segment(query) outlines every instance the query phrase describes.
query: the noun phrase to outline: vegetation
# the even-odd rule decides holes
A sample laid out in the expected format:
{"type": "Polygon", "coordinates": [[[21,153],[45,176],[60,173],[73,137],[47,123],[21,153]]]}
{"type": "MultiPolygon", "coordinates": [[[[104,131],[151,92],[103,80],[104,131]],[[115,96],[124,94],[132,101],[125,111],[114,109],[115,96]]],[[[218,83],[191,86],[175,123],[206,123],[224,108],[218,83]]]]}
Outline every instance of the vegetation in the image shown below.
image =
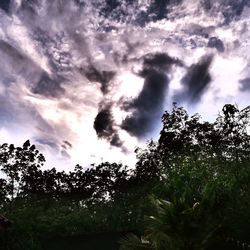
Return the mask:
{"type": "Polygon", "coordinates": [[[171,112],[165,112],[162,118],[163,125],[158,142],[150,141],[145,149],[136,149],[138,160],[133,170],[120,164],[105,162],[87,169],[77,165],[74,170],[68,173],[58,171],[54,168],[49,170],[41,170],[45,159],[36,148],[27,141],[22,147],[4,144],[0,148],[0,168],[5,177],[0,180],[0,211],[12,221],[12,226],[5,232],[0,249],[49,249],[47,244],[49,240],[109,233],[113,234],[126,235],[121,240],[121,250],[149,249],[161,250],[250,249],[249,225],[250,217],[250,144],[249,126],[250,106],[240,111],[235,105],[225,105],[214,123],[202,122],[197,114],[190,117],[184,109],[174,105],[171,112]]]}

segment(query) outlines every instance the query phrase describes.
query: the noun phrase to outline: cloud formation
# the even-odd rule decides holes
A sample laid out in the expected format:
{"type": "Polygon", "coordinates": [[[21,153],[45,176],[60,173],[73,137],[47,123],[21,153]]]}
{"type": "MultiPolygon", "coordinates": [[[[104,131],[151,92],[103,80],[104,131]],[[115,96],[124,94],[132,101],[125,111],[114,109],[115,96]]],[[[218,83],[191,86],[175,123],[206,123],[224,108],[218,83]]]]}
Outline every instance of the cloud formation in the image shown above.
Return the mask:
{"type": "Polygon", "coordinates": [[[85,75],[89,81],[96,82],[100,83],[101,85],[100,89],[104,95],[108,93],[109,89],[109,87],[108,85],[112,79],[113,79],[115,75],[115,71],[107,71],[105,70],[99,71],[93,66],[89,66],[86,71],[85,75]]]}
{"type": "Polygon", "coordinates": [[[159,121],[159,117],[161,116],[164,109],[164,103],[166,98],[169,81],[167,74],[169,71],[171,66],[175,64],[182,64],[179,60],[171,57],[164,53],[158,53],[154,54],[150,54],[146,55],[143,59],[143,66],[142,70],[137,74],[143,78],[144,78],[144,82],[143,87],[137,98],[131,101],[128,101],[123,104],[123,109],[127,111],[133,111],[129,116],[128,115],[122,123],[121,128],[125,130],[133,136],[140,138],[142,138],[146,135],[151,132],[156,122],[159,121]]]}
{"type": "Polygon", "coordinates": [[[249,32],[247,28],[250,24],[249,17],[249,1],[229,0],[199,0],[191,1],[183,0],[145,1],[117,0],[98,0],[94,1],[78,0],[67,1],[55,0],[0,0],[0,138],[9,138],[10,142],[31,140],[44,152],[49,159],[60,160],[59,164],[70,159],[72,166],[77,163],[86,165],[97,160],[128,160],[124,154],[125,148],[133,152],[134,146],[140,141],[146,140],[153,134],[158,133],[155,127],[159,124],[162,113],[177,95],[179,102],[188,103],[191,108],[204,109],[209,106],[204,101],[206,96],[213,103],[215,98],[212,93],[216,93],[217,100],[237,102],[237,91],[246,96],[248,87],[247,72],[249,32]],[[226,69],[217,62],[227,62],[226,69]],[[211,50],[215,55],[212,63],[211,50]]]}
{"type": "Polygon", "coordinates": [[[174,97],[174,101],[180,102],[187,101],[188,103],[192,103],[194,104],[199,102],[202,96],[206,91],[208,86],[212,79],[210,73],[209,74],[209,69],[213,59],[213,55],[207,55],[203,57],[202,57],[199,62],[190,66],[181,81],[183,88],[179,91],[177,93],[174,97]]]}
{"type": "Polygon", "coordinates": [[[112,105],[113,104],[109,103],[102,106],[101,107],[99,110],[94,122],[94,128],[99,138],[103,138],[109,141],[110,145],[117,147],[122,147],[122,143],[120,139],[117,131],[115,127],[115,123],[111,109],[112,105]]]}
{"type": "Polygon", "coordinates": [[[8,13],[10,6],[10,4],[11,0],[4,0],[0,1],[0,8],[6,12],[8,13]]]}
{"type": "Polygon", "coordinates": [[[246,91],[250,91],[250,78],[246,78],[244,79],[243,79],[239,81],[240,83],[240,91],[245,92],[246,91]]]}
{"type": "Polygon", "coordinates": [[[217,52],[222,52],[220,53],[224,52],[225,49],[224,46],[223,42],[218,38],[216,37],[213,37],[209,38],[208,44],[207,46],[211,48],[215,48],[219,51],[217,52]]]}
{"type": "Polygon", "coordinates": [[[121,128],[125,130],[133,136],[140,138],[142,138],[147,134],[152,131],[153,127],[155,123],[159,118],[162,113],[164,107],[164,103],[167,89],[169,81],[168,77],[163,73],[151,71],[145,78],[143,88],[138,97],[134,100],[130,102],[124,104],[123,108],[127,111],[132,110],[132,114],[126,117],[122,123],[121,128]]]}
{"type": "Polygon", "coordinates": [[[62,96],[65,92],[65,90],[61,85],[63,81],[63,78],[53,79],[45,72],[43,72],[39,80],[32,89],[32,92],[35,94],[39,94],[48,97],[57,97],[62,96]]]}

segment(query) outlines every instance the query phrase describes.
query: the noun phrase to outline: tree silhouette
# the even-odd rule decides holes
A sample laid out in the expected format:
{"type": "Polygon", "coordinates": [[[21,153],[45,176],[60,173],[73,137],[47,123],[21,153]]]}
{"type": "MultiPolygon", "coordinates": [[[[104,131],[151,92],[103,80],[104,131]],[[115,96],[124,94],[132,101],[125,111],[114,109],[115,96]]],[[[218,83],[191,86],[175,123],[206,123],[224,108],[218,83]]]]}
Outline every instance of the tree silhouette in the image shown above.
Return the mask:
{"type": "Polygon", "coordinates": [[[236,106],[227,104],[223,107],[222,111],[214,122],[202,122],[200,116],[196,114],[190,117],[185,109],[174,105],[172,112],[166,111],[162,117],[163,125],[158,142],[150,142],[147,149],[139,151],[139,158],[136,168],[136,172],[144,181],[156,178],[158,182],[155,182],[151,191],[158,198],[154,200],[154,208],[149,212],[143,237],[130,236],[124,241],[121,249],[128,250],[143,249],[243,249],[250,242],[245,232],[249,226],[244,222],[250,220],[250,214],[247,209],[250,205],[249,199],[250,155],[249,148],[250,144],[249,125],[250,106],[240,111],[236,106]]]}
{"type": "Polygon", "coordinates": [[[136,234],[128,236],[121,249],[205,249],[246,249],[249,243],[250,199],[250,139],[249,135],[250,107],[240,110],[236,106],[227,104],[214,122],[203,122],[198,114],[190,116],[184,108],[174,105],[172,111],[166,111],[162,116],[163,127],[158,141],[150,141],[144,149],[136,148],[137,162],[134,169],[130,169],[122,164],[106,162],[86,168],[78,165],[68,173],[53,168],[44,170],[42,167],[45,160],[42,154],[27,140],[22,147],[16,147],[12,144],[4,144],[0,146],[0,170],[4,176],[0,180],[0,212],[6,215],[13,223],[12,227],[7,230],[8,249],[37,249],[54,237],[72,237],[77,235],[106,232],[135,232],[136,234]]]}
{"type": "Polygon", "coordinates": [[[213,123],[205,122],[201,122],[198,114],[189,117],[187,111],[174,105],[172,113],[165,112],[162,118],[163,124],[163,128],[160,133],[158,149],[160,151],[160,155],[165,161],[170,162],[171,159],[178,160],[182,160],[184,155],[186,157],[188,156],[197,161],[214,160],[214,161],[226,163],[236,161],[249,161],[250,157],[249,144],[250,135],[246,132],[248,128],[249,130],[250,106],[242,110],[239,110],[233,105],[228,104],[223,107],[222,112],[213,123]]]}
{"type": "Polygon", "coordinates": [[[12,144],[9,145],[6,143],[0,146],[0,161],[1,171],[6,175],[8,182],[7,186],[8,194],[12,199],[16,196],[22,193],[25,193],[28,189],[36,187],[36,180],[33,178],[45,161],[45,159],[43,155],[39,153],[35,146],[30,144],[29,140],[24,143],[22,147],[16,147],[12,144]],[[28,176],[33,176],[32,178],[28,178],[28,176]]]}

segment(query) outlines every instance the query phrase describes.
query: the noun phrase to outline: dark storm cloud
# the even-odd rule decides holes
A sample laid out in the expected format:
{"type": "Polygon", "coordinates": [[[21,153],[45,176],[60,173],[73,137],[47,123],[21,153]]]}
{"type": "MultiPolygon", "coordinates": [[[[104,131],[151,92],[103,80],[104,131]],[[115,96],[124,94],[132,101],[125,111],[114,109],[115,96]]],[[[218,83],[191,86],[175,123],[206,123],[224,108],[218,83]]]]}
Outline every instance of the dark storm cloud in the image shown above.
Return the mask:
{"type": "Polygon", "coordinates": [[[161,20],[167,17],[168,11],[168,6],[171,5],[177,5],[181,3],[183,1],[181,0],[153,0],[151,4],[149,10],[149,15],[150,15],[152,20],[155,21],[161,20]]]}
{"type": "Polygon", "coordinates": [[[146,73],[149,69],[149,71],[153,69],[159,70],[168,71],[173,64],[176,64],[180,66],[183,66],[183,64],[179,59],[171,57],[168,54],[164,53],[157,53],[153,54],[146,54],[148,55],[144,56],[143,63],[143,69],[141,73],[143,77],[143,72],[145,71],[146,73]]]}
{"type": "Polygon", "coordinates": [[[0,8],[6,12],[8,13],[10,9],[11,1],[12,0],[1,0],[0,3],[0,8]]]}
{"type": "Polygon", "coordinates": [[[120,139],[117,131],[114,126],[115,126],[115,122],[111,111],[112,105],[110,104],[104,104],[99,110],[94,122],[94,128],[96,131],[97,135],[99,138],[103,138],[110,142],[110,143],[112,146],[121,147],[122,145],[122,143],[120,139]]]}
{"type": "Polygon", "coordinates": [[[132,135],[141,138],[153,130],[153,126],[156,121],[161,115],[163,111],[166,92],[168,86],[169,80],[165,73],[155,71],[151,70],[153,71],[148,72],[144,83],[143,88],[139,95],[136,99],[131,102],[125,103],[123,109],[127,110],[132,110],[132,114],[126,118],[122,123],[121,128],[125,130],[132,135]]]}
{"type": "Polygon", "coordinates": [[[116,16],[117,14],[117,17],[121,16],[120,10],[118,10],[120,6],[119,0],[106,0],[104,5],[101,9],[101,13],[106,17],[111,16],[109,15],[113,15],[116,16]]]}
{"type": "Polygon", "coordinates": [[[246,91],[250,91],[250,78],[246,78],[244,79],[243,79],[239,81],[240,83],[240,91],[245,92],[246,91]]]}
{"type": "MultiPolygon", "coordinates": [[[[249,5],[249,0],[221,0],[217,1],[217,7],[219,8],[217,11],[221,12],[223,17],[224,17],[224,23],[227,24],[234,20],[241,15],[244,9],[244,7],[249,5]]],[[[214,6],[214,0],[203,0],[202,3],[206,11],[210,11],[213,10],[214,6]]]]}
{"type": "Polygon", "coordinates": [[[131,115],[125,118],[125,119],[122,123],[121,128],[125,130],[132,135],[140,138],[144,137],[147,133],[151,132],[155,124],[162,114],[163,111],[167,88],[168,88],[169,80],[166,74],[170,69],[173,64],[178,64],[176,65],[182,66],[182,62],[177,59],[173,58],[168,55],[164,53],[158,53],[154,54],[149,54],[144,57],[143,69],[137,74],[145,79],[142,91],[140,93],[137,98],[131,101],[124,102],[122,108],[127,111],[132,111],[131,115]]]}
{"type": "Polygon", "coordinates": [[[98,82],[101,84],[101,88],[100,88],[103,94],[107,94],[107,93],[109,89],[108,87],[109,83],[114,77],[116,73],[113,71],[101,71],[97,70],[94,66],[90,66],[87,70],[85,74],[86,78],[90,81],[94,82],[98,82]]]}
{"type": "Polygon", "coordinates": [[[224,52],[225,49],[224,46],[223,42],[218,38],[216,37],[211,37],[208,42],[207,46],[211,48],[216,48],[218,52],[222,52],[220,53],[224,52]]]}
{"type": "Polygon", "coordinates": [[[97,6],[98,4],[92,4],[99,8],[100,8],[100,15],[101,15],[108,19],[115,20],[121,22],[127,22],[144,27],[148,22],[154,21],[158,21],[167,18],[168,13],[171,11],[171,7],[179,4],[184,0],[151,0],[147,5],[144,1],[124,0],[105,0],[103,6],[97,6]],[[139,11],[134,11],[133,16],[130,15],[131,9],[139,11]],[[144,2],[143,8],[140,7],[144,2]]]}
{"type": "Polygon", "coordinates": [[[64,79],[57,77],[57,79],[52,79],[48,74],[44,72],[41,76],[35,87],[33,87],[32,91],[33,93],[42,95],[48,97],[58,97],[63,95],[65,91],[63,87],[61,85],[64,79]]]}
{"type": "Polygon", "coordinates": [[[196,64],[191,65],[188,69],[186,74],[181,81],[183,86],[183,90],[176,95],[174,101],[181,102],[186,100],[187,101],[191,103],[197,103],[200,99],[202,95],[205,91],[211,81],[211,77],[209,71],[209,69],[213,58],[212,54],[204,57],[196,64]]]}

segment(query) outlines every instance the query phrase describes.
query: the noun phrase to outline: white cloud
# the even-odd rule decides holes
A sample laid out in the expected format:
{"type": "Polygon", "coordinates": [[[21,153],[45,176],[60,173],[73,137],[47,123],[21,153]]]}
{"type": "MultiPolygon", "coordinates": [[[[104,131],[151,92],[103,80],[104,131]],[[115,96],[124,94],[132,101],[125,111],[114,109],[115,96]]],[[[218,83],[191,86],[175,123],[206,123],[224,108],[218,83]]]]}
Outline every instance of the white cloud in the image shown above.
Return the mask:
{"type": "MultiPolygon", "coordinates": [[[[120,109],[119,100],[123,97],[136,98],[143,86],[144,80],[133,73],[141,69],[144,54],[159,52],[166,53],[183,61],[183,67],[176,66],[167,74],[171,81],[165,107],[171,107],[171,98],[177,90],[182,89],[181,80],[186,73],[187,68],[198,62],[202,56],[212,52],[215,56],[210,71],[212,80],[200,103],[187,106],[191,112],[200,112],[206,119],[213,119],[224,103],[231,102],[247,106],[249,93],[239,91],[239,80],[249,76],[249,42],[250,32],[247,28],[249,21],[246,13],[249,8],[245,8],[242,18],[225,25],[220,9],[225,7],[221,1],[216,2],[210,11],[204,11],[200,1],[183,1],[180,5],[169,8],[168,19],[164,18],[158,21],[149,21],[151,14],[147,14],[153,1],[135,1],[129,6],[122,0],[120,6],[126,13],[126,22],[118,20],[110,14],[105,18],[99,14],[106,1],[95,1],[95,7],[89,1],[84,8],[76,7],[73,0],[60,6],[60,1],[43,1],[36,7],[33,13],[21,6],[21,0],[10,17],[0,12],[0,39],[11,46],[9,51],[0,46],[0,100],[3,104],[0,110],[2,114],[8,114],[11,118],[2,117],[0,127],[0,136],[2,141],[19,144],[28,139],[38,144],[46,156],[48,164],[46,166],[56,165],[60,169],[71,169],[77,163],[87,166],[91,163],[103,161],[120,161],[131,165],[135,163],[134,147],[144,144],[118,127],[128,113],[120,109]],[[93,124],[101,102],[114,102],[112,109],[116,127],[121,140],[129,151],[126,155],[122,149],[110,146],[107,141],[98,139],[93,124]],[[117,73],[110,83],[110,91],[104,97],[100,89],[101,84],[97,82],[90,82],[84,74],[90,64],[101,71],[113,71],[117,73]],[[39,93],[31,92],[44,74],[51,81],[47,84],[56,83],[51,90],[56,92],[50,96],[46,91],[46,84],[40,86],[39,93]],[[215,49],[207,48],[208,39],[213,36],[220,38],[225,46],[225,52],[220,54],[215,49]],[[64,157],[62,145],[64,139],[74,145],[66,150],[71,158],[64,157]],[[55,91],[59,88],[61,92],[55,91]]],[[[158,121],[152,135],[158,135],[160,126],[158,121]]]]}

